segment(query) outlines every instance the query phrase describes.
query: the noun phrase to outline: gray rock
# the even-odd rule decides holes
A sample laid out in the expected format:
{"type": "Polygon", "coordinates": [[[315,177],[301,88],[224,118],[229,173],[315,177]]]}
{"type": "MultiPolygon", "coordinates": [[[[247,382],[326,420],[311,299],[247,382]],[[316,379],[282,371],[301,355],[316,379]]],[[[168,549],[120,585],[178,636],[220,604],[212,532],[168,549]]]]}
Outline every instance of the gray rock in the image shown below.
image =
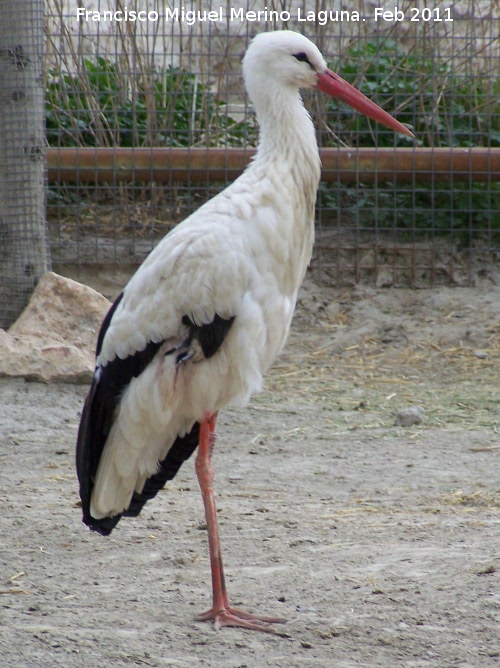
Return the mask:
{"type": "Polygon", "coordinates": [[[397,413],[395,419],[395,425],[398,426],[408,427],[411,426],[421,424],[423,420],[423,416],[424,410],[419,406],[411,406],[400,409],[397,413]]]}

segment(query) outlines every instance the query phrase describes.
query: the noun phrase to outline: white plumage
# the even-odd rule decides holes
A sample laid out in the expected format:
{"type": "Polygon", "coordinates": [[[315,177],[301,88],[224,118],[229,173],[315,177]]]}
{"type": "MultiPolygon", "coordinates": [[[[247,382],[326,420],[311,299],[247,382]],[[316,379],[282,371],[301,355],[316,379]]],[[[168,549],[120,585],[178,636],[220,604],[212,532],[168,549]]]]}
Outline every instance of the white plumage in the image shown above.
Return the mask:
{"type": "MultiPolygon", "coordinates": [[[[308,39],[291,31],[259,34],[250,45],[243,63],[245,83],[256,110],[261,132],[256,157],[240,178],[182,222],[162,240],[131,279],[105,321],[99,339],[94,380],[82,417],[77,452],[77,461],[85,522],[98,532],[109,533],[122,514],[136,514],[195,449],[201,428],[227,404],[245,404],[262,386],[263,376],[286,342],[299,289],[311,256],[314,233],[314,205],[320,174],[320,163],[313,125],[299,94],[299,87],[318,87],[398,130],[410,132],[330,71],[318,49],[308,39]]],[[[218,623],[236,623],[213,613],[218,623]]],[[[251,628],[261,627],[259,621],[239,624],[251,628]]]]}

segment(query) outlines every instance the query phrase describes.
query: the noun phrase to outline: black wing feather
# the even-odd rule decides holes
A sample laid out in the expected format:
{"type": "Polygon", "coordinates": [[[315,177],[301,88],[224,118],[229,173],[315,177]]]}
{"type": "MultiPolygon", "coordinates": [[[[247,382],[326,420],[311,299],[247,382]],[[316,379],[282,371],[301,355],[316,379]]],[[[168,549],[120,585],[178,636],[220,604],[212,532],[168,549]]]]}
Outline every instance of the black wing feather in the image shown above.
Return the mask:
{"type": "Polygon", "coordinates": [[[214,320],[210,323],[199,326],[194,323],[186,314],[182,319],[183,324],[189,327],[190,337],[198,340],[202,349],[203,354],[207,359],[213,356],[218,350],[222,344],[235,320],[235,315],[228,319],[223,318],[217,314],[215,314],[214,320]]]}
{"type": "Polygon", "coordinates": [[[160,462],[157,473],[148,478],[141,493],[134,492],[131,502],[127,510],[123,514],[127,516],[138,516],[145,503],[155,497],[158,492],[164,487],[165,483],[174,478],[181,466],[194,453],[199,441],[199,424],[197,421],[193,426],[190,432],[182,437],[178,436],[169,451],[166,457],[160,462]]]}
{"type": "MultiPolygon", "coordinates": [[[[137,516],[146,502],[154,497],[165,484],[175,476],[183,462],[189,458],[197,447],[199,432],[199,423],[195,423],[189,433],[176,439],[165,458],[159,465],[158,471],[147,480],[141,493],[135,493],[127,510],[113,517],[98,519],[93,518],[90,513],[90,501],[95,478],[104,447],[110,432],[119,402],[124,391],[133,378],[138,377],[153,359],[165,341],[156,342],[150,341],[145,348],[124,359],[116,357],[104,366],[97,368],[83,410],[78,435],[76,454],[76,465],[79,482],[84,524],[104,535],[109,535],[122,516],[137,516]]],[[[193,340],[197,338],[205,358],[210,358],[217,352],[228,333],[234,321],[234,317],[225,320],[216,314],[212,322],[198,327],[187,315],[182,318],[182,322],[188,329],[187,337],[181,346],[190,346],[193,340]]],[[[103,322],[98,338],[96,356],[100,354],[104,338],[113,316],[123,297],[122,292],[113,304],[103,322]]],[[[177,352],[178,348],[174,348],[166,354],[177,352]]]]}
{"type": "MultiPolygon", "coordinates": [[[[123,512],[112,517],[96,519],[91,516],[87,507],[87,513],[82,499],[82,506],[84,510],[83,521],[93,530],[105,536],[109,535],[123,516],[135,517],[139,515],[145,503],[155,497],[158,492],[164,487],[166,483],[174,478],[181,466],[195,451],[199,440],[199,423],[195,423],[189,433],[176,439],[165,458],[160,462],[157,473],[148,478],[141,493],[134,492],[128,508],[123,512]]],[[[90,495],[87,503],[90,504],[90,495]]]]}

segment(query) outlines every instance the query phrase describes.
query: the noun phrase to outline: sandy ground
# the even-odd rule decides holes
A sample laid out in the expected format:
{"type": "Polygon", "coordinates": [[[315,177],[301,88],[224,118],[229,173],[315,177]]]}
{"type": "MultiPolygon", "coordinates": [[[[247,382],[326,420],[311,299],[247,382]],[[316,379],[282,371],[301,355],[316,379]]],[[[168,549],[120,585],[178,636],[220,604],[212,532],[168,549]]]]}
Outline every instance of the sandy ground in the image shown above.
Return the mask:
{"type": "Polygon", "coordinates": [[[210,604],[209,567],[202,506],[191,461],[138,519],[123,520],[109,539],[91,533],[81,524],[74,467],[74,444],[85,387],[76,385],[45,385],[15,380],[0,380],[0,490],[1,500],[0,663],[3,668],[157,666],[244,668],[267,666],[478,668],[500,664],[500,530],[499,435],[500,287],[490,284],[471,289],[420,291],[329,290],[307,282],[288,348],[269,376],[265,391],[246,409],[228,409],[220,418],[215,459],[220,522],[229,588],[234,604],[289,619],[279,636],[226,628],[216,633],[213,626],[193,619],[210,604]],[[395,425],[395,414],[407,406],[420,406],[423,422],[408,426],[395,425]]]}

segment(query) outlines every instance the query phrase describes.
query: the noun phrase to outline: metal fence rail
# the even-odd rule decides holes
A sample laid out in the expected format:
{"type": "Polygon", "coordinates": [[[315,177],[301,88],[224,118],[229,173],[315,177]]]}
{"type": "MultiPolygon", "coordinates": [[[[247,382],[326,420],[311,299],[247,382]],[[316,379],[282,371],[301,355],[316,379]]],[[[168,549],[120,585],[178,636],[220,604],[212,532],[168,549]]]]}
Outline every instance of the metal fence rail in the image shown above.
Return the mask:
{"type": "MultiPolygon", "coordinates": [[[[216,148],[170,149],[152,148],[114,148],[48,149],[47,154],[48,177],[51,182],[91,183],[149,181],[170,183],[192,181],[220,181],[238,178],[256,152],[251,149],[216,148]]],[[[338,179],[344,183],[378,183],[393,179],[397,183],[421,183],[437,181],[448,182],[500,182],[500,149],[468,148],[417,148],[404,149],[354,149],[344,148],[321,150],[322,180],[326,182],[334,182],[338,179]]]]}
{"type": "Polygon", "coordinates": [[[314,1],[244,2],[126,3],[149,13],[144,21],[123,20],[126,4],[118,0],[88,2],[88,6],[67,0],[48,0],[46,76],[49,196],[48,211],[53,265],[57,268],[67,264],[139,263],[164,233],[236,176],[252,154],[256,139],[255,121],[243,92],[239,61],[251,36],[261,30],[289,28],[303,32],[320,46],[330,66],[414,129],[416,142],[397,136],[314,94],[305,96],[323,148],[324,178],[319,191],[317,209],[317,245],[313,268],[329,281],[342,285],[366,280],[378,285],[472,284],[479,270],[486,275],[498,254],[500,223],[500,185],[498,180],[500,135],[500,7],[496,1],[457,0],[429,11],[423,2],[400,2],[397,9],[404,14],[376,18],[373,2],[349,3],[349,11],[339,2],[314,1]],[[207,10],[217,13],[217,20],[201,20],[207,10]],[[193,20],[174,13],[183,6],[193,20]],[[257,22],[249,12],[265,11],[257,22]]]}

